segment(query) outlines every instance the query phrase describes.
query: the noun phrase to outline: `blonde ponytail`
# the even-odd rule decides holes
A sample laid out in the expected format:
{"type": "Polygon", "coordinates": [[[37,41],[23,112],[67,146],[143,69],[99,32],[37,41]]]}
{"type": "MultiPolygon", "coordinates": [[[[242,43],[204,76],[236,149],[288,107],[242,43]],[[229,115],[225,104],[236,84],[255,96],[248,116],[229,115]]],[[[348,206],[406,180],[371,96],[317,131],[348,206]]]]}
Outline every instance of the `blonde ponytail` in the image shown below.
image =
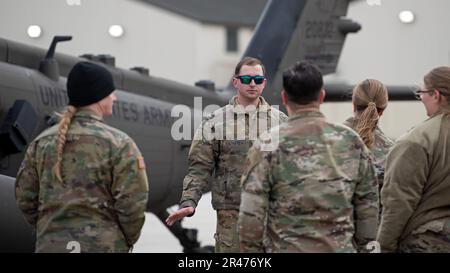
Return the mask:
{"type": "Polygon", "coordinates": [[[68,105],[70,106],[67,106],[64,112],[61,117],[61,119],[58,126],[57,143],[57,147],[56,162],[53,168],[53,171],[58,181],[62,182],[61,171],[61,166],[62,158],[64,147],[66,140],[66,135],[70,125],[72,119],[77,110],[74,106],[68,105]]]}
{"type": "Polygon", "coordinates": [[[377,80],[371,79],[367,79],[359,84],[354,88],[352,97],[353,103],[357,112],[357,121],[355,130],[356,130],[368,148],[371,149],[375,142],[375,130],[378,124],[380,113],[387,107],[388,99],[388,93],[386,88],[382,83],[377,80]]]}
{"type": "Polygon", "coordinates": [[[359,117],[356,127],[356,130],[368,148],[371,149],[375,141],[375,134],[374,132],[377,126],[379,117],[376,106],[375,102],[370,102],[366,108],[359,117]]]}

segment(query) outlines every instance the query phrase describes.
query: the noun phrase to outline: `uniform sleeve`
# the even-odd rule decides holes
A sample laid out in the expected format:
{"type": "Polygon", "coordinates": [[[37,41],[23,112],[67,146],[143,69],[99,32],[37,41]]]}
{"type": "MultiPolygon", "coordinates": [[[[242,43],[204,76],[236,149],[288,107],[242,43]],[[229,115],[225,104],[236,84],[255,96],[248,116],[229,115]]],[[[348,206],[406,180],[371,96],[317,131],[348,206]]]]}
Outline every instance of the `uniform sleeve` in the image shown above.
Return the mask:
{"type": "Polygon", "coordinates": [[[240,246],[241,252],[249,252],[256,253],[265,251],[263,241],[268,208],[270,187],[270,163],[268,159],[268,152],[262,152],[255,146],[249,150],[249,154],[247,158],[247,166],[241,179],[242,189],[240,209],[238,223],[240,246]]]}
{"type": "Polygon", "coordinates": [[[359,180],[356,185],[353,200],[355,224],[355,232],[354,239],[358,251],[363,252],[367,250],[366,245],[371,241],[375,241],[378,224],[379,210],[379,193],[378,182],[370,155],[370,153],[364,145],[361,155],[359,170],[359,180]]]}
{"type": "Polygon", "coordinates": [[[129,139],[123,144],[121,148],[116,151],[115,159],[115,163],[113,167],[113,180],[111,192],[115,201],[114,208],[121,228],[126,238],[128,245],[131,246],[139,239],[140,232],[145,220],[145,213],[148,196],[148,182],[146,173],[144,160],[134,142],[129,139]]]}
{"type": "Polygon", "coordinates": [[[388,252],[397,250],[398,242],[407,223],[413,212],[417,207],[428,175],[427,170],[429,169],[426,152],[419,144],[403,141],[396,144],[391,152],[388,156],[386,164],[386,172],[384,181],[384,185],[381,192],[381,198],[383,210],[381,223],[378,235],[378,240],[381,246],[382,251],[388,252]]]}
{"type": "Polygon", "coordinates": [[[29,147],[26,152],[24,159],[19,169],[18,173],[16,177],[15,192],[16,202],[19,208],[22,212],[30,225],[35,226],[37,221],[38,211],[39,183],[38,174],[36,169],[35,158],[35,154],[36,142],[33,142],[29,147]]]}
{"type": "Polygon", "coordinates": [[[183,183],[183,190],[180,205],[181,208],[186,207],[192,207],[195,209],[202,195],[204,189],[208,188],[208,183],[215,166],[214,145],[215,140],[211,139],[207,135],[207,123],[203,122],[196,132],[190,148],[188,159],[189,164],[188,173],[185,177],[183,183]]]}

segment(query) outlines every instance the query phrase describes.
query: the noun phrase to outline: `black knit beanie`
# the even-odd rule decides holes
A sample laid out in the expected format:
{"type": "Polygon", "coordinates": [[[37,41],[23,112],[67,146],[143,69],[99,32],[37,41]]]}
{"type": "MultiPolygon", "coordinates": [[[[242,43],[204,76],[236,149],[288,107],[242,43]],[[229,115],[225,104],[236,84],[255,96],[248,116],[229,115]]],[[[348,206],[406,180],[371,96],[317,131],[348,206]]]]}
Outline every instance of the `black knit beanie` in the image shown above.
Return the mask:
{"type": "Polygon", "coordinates": [[[115,90],[113,79],[111,73],[103,67],[89,62],[79,62],[73,67],[68,76],[67,81],[67,89],[69,100],[69,105],[76,107],[86,106],[97,102],[108,96],[110,94],[115,90]]]}

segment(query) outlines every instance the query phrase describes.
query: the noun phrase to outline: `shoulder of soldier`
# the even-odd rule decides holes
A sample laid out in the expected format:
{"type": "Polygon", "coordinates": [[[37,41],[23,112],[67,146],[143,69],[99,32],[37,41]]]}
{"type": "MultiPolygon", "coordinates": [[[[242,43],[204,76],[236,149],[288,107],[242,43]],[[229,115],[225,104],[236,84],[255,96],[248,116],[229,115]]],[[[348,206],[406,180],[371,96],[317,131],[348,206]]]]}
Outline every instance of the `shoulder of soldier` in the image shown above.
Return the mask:
{"type": "Polygon", "coordinates": [[[214,123],[218,121],[220,121],[216,118],[222,116],[228,111],[230,111],[230,105],[226,105],[226,106],[220,108],[212,112],[207,114],[203,117],[202,122],[203,124],[208,123],[214,123]]]}
{"type": "Polygon", "coordinates": [[[380,146],[385,148],[389,148],[393,146],[394,144],[395,143],[393,139],[392,139],[386,135],[384,133],[380,128],[377,128],[375,131],[375,139],[377,146],[380,146]]]}
{"type": "Polygon", "coordinates": [[[397,139],[396,143],[406,142],[410,142],[418,144],[422,146],[426,146],[430,143],[435,142],[439,136],[441,129],[442,115],[438,115],[430,118],[424,121],[411,129],[406,133],[397,139]]]}
{"type": "MultiPolygon", "coordinates": [[[[123,146],[123,144],[133,140],[124,132],[118,129],[99,121],[91,122],[88,126],[78,126],[75,124],[73,122],[69,128],[68,134],[81,135],[88,135],[105,140],[106,141],[113,144],[115,146],[123,146]]],[[[43,131],[35,140],[36,141],[40,140],[49,136],[55,137],[58,133],[58,124],[57,124],[43,131]]]]}
{"type": "Polygon", "coordinates": [[[354,117],[349,117],[351,118],[346,119],[342,124],[350,128],[354,129],[355,125],[355,121],[354,117]]]}
{"type": "Polygon", "coordinates": [[[340,123],[337,123],[326,120],[324,125],[328,127],[326,131],[326,135],[327,135],[331,138],[335,139],[339,139],[341,142],[346,143],[353,144],[353,148],[358,148],[363,151],[369,153],[370,153],[368,149],[359,135],[355,130],[350,127],[340,123]]]}
{"type": "MultiPolygon", "coordinates": [[[[358,143],[363,144],[363,142],[359,135],[351,128],[345,125],[328,121],[326,121],[324,126],[329,127],[325,131],[326,134],[330,135],[330,137],[338,137],[342,139],[345,139],[349,141],[355,141],[358,143]]],[[[292,122],[290,121],[281,124],[277,127],[274,128],[270,131],[272,135],[275,134],[279,134],[280,138],[280,141],[283,141],[285,137],[289,137],[290,133],[292,132],[292,128],[297,126],[298,120],[292,122]]]]}
{"type": "Polygon", "coordinates": [[[43,131],[28,144],[26,152],[29,153],[34,153],[34,149],[36,148],[37,143],[41,141],[46,139],[47,137],[52,136],[52,141],[54,141],[53,138],[56,134],[58,128],[57,125],[45,129],[44,131],[43,131]]]}
{"type": "Polygon", "coordinates": [[[364,142],[358,133],[352,128],[343,124],[335,123],[327,121],[328,124],[334,129],[335,129],[336,133],[349,142],[356,144],[355,148],[360,146],[361,150],[363,150],[368,153],[370,153],[367,147],[365,146],[364,142]]]}
{"type": "Polygon", "coordinates": [[[344,124],[331,122],[330,121],[326,121],[327,125],[334,129],[335,131],[340,133],[346,135],[356,138],[360,138],[359,134],[351,127],[344,124]]]}
{"type": "Polygon", "coordinates": [[[121,144],[126,142],[133,141],[131,137],[129,135],[122,131],[118,129],[106,124],[102,122],[96,122],[95,127],[91,128],[93,134],[98,137],[103,139],[108,140],[118,145],[119,146],[121,146],[121,144]]]}
{"type": "Polygon", "coordinates": [[[280,143],[285,140],[285,129],[290,126],[285,122],[283,122],[278,125],[271,128],[267,131],[262,133],[259,137],[254,143],[252,148],[255,150],[264,152],[269,153],[276,153],[280,147],[280,143]]]}
{"type": "Polygon", "coordinates": [[[278,109],[278,107],[270,106],[271,112],[272,119],[273,118],[277,118],[281,121],[284,122],[288,120],[288,116],[283,112],[278,109]]]}
{"type": "Polygon", "coordinates": [[[329,134],[328,132],[329,137],[334,139],[338,139],[340,141],[335,145],[341,145],[341,147],[345,147],[347,149],[340,149],[343,151],[348,150],[350,153],[350,150],[357,151],[355,152],[359,153],[363,161],[369,160],[368,161],[372,162],[373,158],[373,154],[366,145],[358,133],[351,128],[345,125],[337,123],[327,121],[327,123],[330,127],[329,134]]]}
{"type": "Polygon", "coordinates": [[[53,136],[57,134],[58,130],[58,124],[56,124],[46,129],[39,134],[34,140],[34,141],[38,141],[49,136],[53,136]]]}
{"type": "MultiPolygon", "coordinates": [[[[323,124],[324,127],[327,127],[326,132],[328,134],[332,134],[341,137],[346,137],[350,139],[362,142],[362,140],[357,132],[355,131],[350,127],[344,124],[332,122],[328,120],[325,120],[323,124]]],[[[296,120],[292,121],[289,121],[283,124],[281,124],[279,128],[282,135],[284,131],[289,130],[289,128],[297,126],[297,122],[304,122],[300,120],[296,120]]]]}
{"type": "Polygon", "coordinates": [[[271,117],[274,118],[278,118],[283,121],[286,121],[288,118],[286,114],[284,112],[280,111],[278,105],[271,105],[265,100],[263,96],[260,96],[261,105],[259,106],[265,109],[269,109],[271,113],[271,117]]]}
{"type": "Polygon", "coordinates": [[[208,120],[212,119],[216,116],[220,115],[224,113],[228,110],[230,105],[225,105],[227,106],[224,106],[206,115],[205,114],[204,120],[208,120]]]}

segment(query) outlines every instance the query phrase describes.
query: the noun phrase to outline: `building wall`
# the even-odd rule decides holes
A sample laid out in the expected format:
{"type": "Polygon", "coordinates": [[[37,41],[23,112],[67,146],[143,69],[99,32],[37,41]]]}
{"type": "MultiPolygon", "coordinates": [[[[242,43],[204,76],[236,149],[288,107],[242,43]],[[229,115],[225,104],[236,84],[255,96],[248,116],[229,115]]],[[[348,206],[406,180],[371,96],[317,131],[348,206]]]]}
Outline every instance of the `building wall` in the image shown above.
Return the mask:
{"type": "Polygon", "coordinates": [[[450,9],[450,0],[431,0],[427,1],[419,0],[380,0],[381,6],[370,6],[364,1],[353,1],[348,12],[348,17],[362,24],[362,30],[355,35],[348,36],[340,61],[337,76],[351,82],[356,82],[368,74],[388,84],[402,84],[421,83],[423,75],[433,67],[450,64],[450,38],[449,34],[450,18],[447,13],[450,9]],[[412,10],[416,16],[415,22],[411,24],[402,24],[398,18],[398,13],[403,10],[412,10]]]}
{"type": "Polygon", "coordinates": [[[72,35],[74,40],[59,45],[57,51],[77,56],[85,53],[102,54],[110,54],[116,57],[116,66],[124,68],[130,68],[134,66],[144,66],[149,68],[152,75],[171,79],[184,83],[193,85],[198,79],[211,79],[217,81],[219,87],[226,84],[228,80],[223,73],[231,73],[229,70],[240,57],[251,35],[250,28],[243,32],[239,52],[232,54],[225,53],[225,30],[223,26],[208,25],[135,0],[62,0],[1,0],[0,5],[0,37],[44,48],[48,47],[54,35],[72,35]],[[125,34],[119,38],[113,38],[108,33],[109,25],[120,24],[125,30],[125,34]],[[27,29],[29,25],[40,25],[43,31],[42,36],[34,39],[27,36],[27,29]],[[78,1],[81,5],[69,5],[78,1]]]}
{"type": "Polygon", "coordinates": [[[223,26],[203,24],[200,32],[201,36],[197,37],[196,63],[197,79],[209,79],[215,81],[217,87],[223,87],[228,84],[234,72],[235,66],[242,56],[250,40],[253,33],[253,30],[249,28],[239,28],[238,33],[238,52],[226,52],[226,27],[223,26]]]}
{"type": "MultiPolygon", "coordinates": [[[[336,74],[325,78],[330,81],[341,81],[353,84],[357,83],[367,78],[377,79],[386,84],[398,85],[407,84],[422,84],[423,76],[434,67],[445,65],[450,65],[450,39],[448,28],[450,24],[450,18],[447,13],[450,9],[450,0],[432,0],[428,1],[418,0],[378,0],[382,4],[372,6],[362,0],[351,2],[348,13],[348,17],[360,23],[362,27],[360,33],[348,35],[339,63],[336,74]],[[398,18],[398,13],[403,10],[410,10],[415,13],[416,21],[411,24],[402,24],[398,18]]],[[[422,102],[391,102],[381,119],[381,126],[389,136],[397,138],[415,125],[427,118],[422,102]]],[[[324,111],[333,121],[342,121],[353,113],[351,103],[324,104],[324,111]]]]}

